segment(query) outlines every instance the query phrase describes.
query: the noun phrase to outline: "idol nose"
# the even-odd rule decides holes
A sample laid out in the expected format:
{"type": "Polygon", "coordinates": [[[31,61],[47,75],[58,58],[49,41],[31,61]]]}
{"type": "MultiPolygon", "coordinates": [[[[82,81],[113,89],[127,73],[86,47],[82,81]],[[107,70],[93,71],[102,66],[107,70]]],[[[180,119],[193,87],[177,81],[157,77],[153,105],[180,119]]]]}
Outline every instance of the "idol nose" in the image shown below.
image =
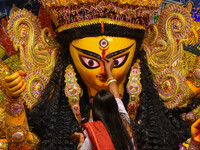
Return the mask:
{"type": "Polygon", "coordinates": [[[101,82],[106,82],[107,80],[107,75],[104,64],[105,63],[101,62],[100,67],[100,71],[98,76],[97,76],[101,82]]]}
{"type": "Polygon", "coordinates": [[[105,76],[107,76],[107,73],[105,69],[105,65],[104,62],[101,62],[101,66],[100,75],[105,76]]]}

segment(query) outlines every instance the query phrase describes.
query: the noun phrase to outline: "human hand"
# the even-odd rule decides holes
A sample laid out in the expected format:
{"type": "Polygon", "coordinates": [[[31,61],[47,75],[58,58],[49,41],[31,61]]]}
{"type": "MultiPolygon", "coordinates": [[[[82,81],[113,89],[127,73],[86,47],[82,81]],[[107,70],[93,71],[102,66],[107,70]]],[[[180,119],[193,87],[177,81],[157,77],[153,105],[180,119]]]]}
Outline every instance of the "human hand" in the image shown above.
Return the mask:
{"type": "Polygon", "coordinates": [[[114,64],[113,59],[102,59],[103,63],[104,61],[105,68],[107,73],[112,73],[112,68],[113,70],[114,64]]]}
{"type": "Polygon", "coordinates": [[[79,143],[83,143],[84,141],[84,137],[83,133],[80,133],[76,132],[72,135],[68,137],[71,139],[77,141],[79,141],[79,143]]]}
{"type": "Polygon", "coordinates": [[[18,71],[16,72],[9,76],[6,76],[2,81],[2,83],[6,91],[6,93],[8,96],[15,97],[19,97],[24,90],[25,90],[26,86],[26,84],[23,78],[21,77],[26,75],[27,74],[22,71],[18,71]]]}
{"type": "Polygon", "coordinates": [[[191,135],[193,140],[196,144],[200,145],[200,133],[199,129],[200,125],[200,119],[199,119],[193,123],[191,127],[191,135]]]}

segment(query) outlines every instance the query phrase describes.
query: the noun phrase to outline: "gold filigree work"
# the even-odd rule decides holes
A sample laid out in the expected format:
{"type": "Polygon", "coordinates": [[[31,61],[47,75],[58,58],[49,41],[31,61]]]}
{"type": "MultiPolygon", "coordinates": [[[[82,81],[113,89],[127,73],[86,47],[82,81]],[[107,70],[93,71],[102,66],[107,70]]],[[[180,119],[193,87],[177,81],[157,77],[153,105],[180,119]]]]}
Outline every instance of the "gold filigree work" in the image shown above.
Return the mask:
{"type": "Polygon", "coordinates": [[[3,150],[8,150],[8,145],[7,141],[0,141],[0,149],[3,150]]]}
{"type": "Polygon", "coordinates": [[[132,65],[131,71],[130,73],[128,82],[126,86],[128,94],[129,94],[129,101],[128,106],[127,110],[128,108],[128,113],[131,119],[134,120],[136,116],[137,109],[140,104],[140,95],[142,88],[142,86],[140,82],[141,78],[140,77],[141,72],[140,71],[140,66],[139,64],[140,60],[138,59],[136,63],[134,63],[133,67],[132,65]]]}
{"type": "Polygon", "coordinates": [[[183,50],[183,45],[188,41],[188,37],[191,31],[192,20],[190,15],[184,7],[180,6],[171,4],[164,9],[159,16],[158,20],[156,25],[150,25],[147,30],[147,34],[144,41],[143,48],[146,53],[149,67],[153,74],[153,77],[155,81],[156,87],[166,107],[170,109],[182,105],[183,103],[184,96],[188,98],[192,95],[185,85],[186,78],[186,74],[190,74],[188,70],[192,68],[191,64],[187,64],[187,62],[183,62],[188,58],[189,60],[192,56],[189,59],[183,50]],[[186,92],[188,95],[184,94],[186,89],[189,92],[186,92]]]}
{"type": "Polygon", "coordinates": [[[148,63],[151,70],[154,74],[156,74],[160,71],[164,69],[166,67],[171,67],[175,68],[180,69],[180,64],[182,63],[183,49],[183,45],[187,40],[188,34],[189,36],[192,21],[190,15],[185,9],[180,6],[176,5],[168,5],[161,13],[158,19],[158,21],[156,25],[150,25],[147,30],[148,31],[144,41],[143,47],[147,55],[148,63]]]}
{"type": "Polygon", "coordinates": [[[50,32],[48,28],[41,29],[40,24],[36,16],[29,12],[25,9],[19,10],[10,16],[10,19],[8,25],[8,32],[10,37],[12,41],[14,41],[13,45],[16,50],[20,50],[20,59],[21,65],[21,69],[29,75],[25,79],[28,85],[23,95],[27,108],[32,108],[37,102],[38,98],[42,92],[41,90],[48,82],[49,77],[53,71],[56,61],[58,45],[55,41],[50,32]]]}

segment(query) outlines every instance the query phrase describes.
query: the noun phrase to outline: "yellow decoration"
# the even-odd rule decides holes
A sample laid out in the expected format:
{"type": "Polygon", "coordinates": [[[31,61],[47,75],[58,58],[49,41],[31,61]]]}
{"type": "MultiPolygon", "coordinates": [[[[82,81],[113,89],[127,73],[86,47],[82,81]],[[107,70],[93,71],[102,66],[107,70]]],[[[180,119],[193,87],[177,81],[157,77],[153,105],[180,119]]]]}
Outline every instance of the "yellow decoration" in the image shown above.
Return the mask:
{"type": "Polygon", "coordinates": [[[188,45],[190,45],[194,46],[200,42],[200,22],[195,22],[195,20],[192,24],[192,26],[191,31],[192,31],[188,38],[187,46],[188,45]]]}
{"type": "Polygon", "coordinates": [[[183,46],[187,41],[188,36],[190,33],[190,31],[192,20],[189,13],[188,13],[186,9],[178,5],[168,5],[161,13],[159,17],[156,25],[150,25],[147,30],[147,34],[145,39],[144,42],[143,47],[146,52],[149,65],[151,71],[155,74],[162,70],[166,67],[171,67],[179,69],[182,62],[183,52],[183,46]]]}
{"type": "Polygon", "coordinates": [[[187,148],[189,148],[189,144],[185,143],[183,143],[181,144],[187,148]]]}
{"type": "Polygon", "coordinates": [[[6,69],[8,70],[12,73],[16,72],[17,71],[21,70],[21,69],[20,55],[19,54],[17,54],[10,56],[10,57],[3,61],[3,63],[5,63],[6,64],[8,68],[6,69]]]}
{"type": "Polygon", "coordinates": [[[3,45],[0,44],[0,59],[1,59],[5,56],[6,52],[5,47],[4,49],[3,45]]]}
{"type": "Polygon", "coordinates": [[[50,75],[52,72],[55,65],[55,58],[57,45],[51,36],[50,30],[46,28],[42,29],[41,28],[38,20],[35,15],[29,12],[25,9],[21,10],[19,10],[10,16],[10,18],[8,28],[8,32],[11,39],[11,40],[15,41],[14,44],[15,49],[19,49],[20,51],[20,57],[23,71],[27,72],[31,69],[36,68],[40,68],[48,74],[50,75]],[[25,47],[23,47],[23,44],[25,44],[25,47]],[[10,25],[13,24],[13,26],[10,25]]]}
{"type": "Polygon", "coordinates": [[[180,69],[185,71],[183,71],[183,75],[189,77],[189,79],[192,75],[191,76],[192,71],[194,68],[194,67],[196,64],[198,57],[198,56],[190,52],[184,50],[183,52],[182,63],[180,67],[182,68],[180,69]]]}
{"type": "Polygon", "coordinates": [[[56,62],[56,58],[58,45],[57,45],[48,28],[41,29],[40,24],[36,16],[29,12],[25,9],[22,10],[19,10],[12,14],[9,21],[8,28],[8,33],[12,41],[16,41],[12,44],[15,48],[20,50],[20,58],[19,62],[21,62],[21,68],[24,72],[28,74],[24,79],[27,84],[27,87],[25,91],[22,96],[28,109],[30,109],[37,103],[38,99],[42,92],[41,89],[43,89],[48,82],[48,80],[54,68],[56,62]]]}
{"type": "Polygon", "coordinates": [[[8,150],[8,144],[6,139],[1,139],[0,142],[0,149],[4,150],[8,150]]]}
{"type": "Polygon", "coordinates": [[[188,69],[193,69],[194,62],[191,58],[190,61],[193,61],[192,63],[183,62],[183,58],[185,60],[189,58],[189,56],[186,56],[183,50],[183,45],[187,44],[188,38],[191,32],[192,21],[191,16],[187,10],[181,6],[177,5],[173,5],[171,4],[166,7],[160,14],[156,25],[150,25],[147,30],[147,34],[143,43],[143,47],[146,53],[149,67],[153,74],[154,79],[156,87],[166,107],[170,109],[176,107],[180,106],[186,102],[194,96],[193,92],[190,89],[185,82],[186,81],[186,77],[189,73],[188,69]]]}
{"type": "Polygon", "coordinates": [[[181,115],[183,120],[187,121],[188,124],[191,124],[200,118],[200,106],[198,106],[190,112],[186,113],[184,113],[181,115]]]}

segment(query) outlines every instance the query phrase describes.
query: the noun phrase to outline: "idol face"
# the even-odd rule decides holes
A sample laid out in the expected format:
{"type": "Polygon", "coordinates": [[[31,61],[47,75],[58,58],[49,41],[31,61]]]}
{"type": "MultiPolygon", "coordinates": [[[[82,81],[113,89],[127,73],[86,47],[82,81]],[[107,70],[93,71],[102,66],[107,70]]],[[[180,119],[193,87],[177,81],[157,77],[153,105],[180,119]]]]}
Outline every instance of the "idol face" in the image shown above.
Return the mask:
{"type": "Polygon", "coordinates": [[[133,39],[118,37],[103,36],[99,36],[97,37],[88,37],[80,39],[74,40],[70,45],[70,53],[74,62],[75,65],[83,81],[86,85],[88,89],[89,95],[90,96],[94,96],[98,90],[103,89],[108,89],[107,80],[107,73],[106,73],[104,64],[102,60],[102,59],[109,58],[107,59],[112,58],[114,62],[114,67],[112,71],[114,77],[116,78],[119,89],[119,92],[122,96],[124,89],[124,83],[127,76],[127,74],[131,66],[131,64],[134,54],[136,45],[136,41],[133,39]]]}

